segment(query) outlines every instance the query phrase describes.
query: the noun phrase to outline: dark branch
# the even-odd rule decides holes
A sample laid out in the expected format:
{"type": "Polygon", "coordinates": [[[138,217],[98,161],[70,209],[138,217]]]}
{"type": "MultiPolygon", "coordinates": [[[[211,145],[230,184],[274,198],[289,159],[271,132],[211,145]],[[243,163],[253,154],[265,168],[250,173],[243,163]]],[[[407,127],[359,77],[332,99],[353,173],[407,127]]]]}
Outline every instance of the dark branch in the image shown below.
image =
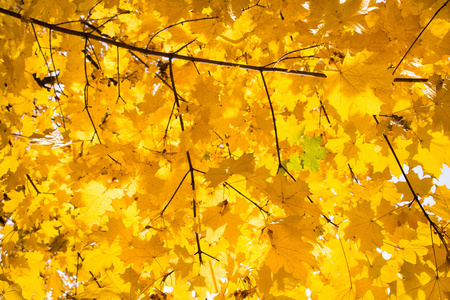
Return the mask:
{"type": "MultiPolygon", "coordinates": [[[[414,199],[418,201],[418,199],[417,195],[414,190],[403,168],[401,163],[398,158],[387,136],[384,133],[383,136],[387,143],[390,149],[394,156],[397,163],[407,183],[409,188],[413,195],[414,199]]],[[[379,124],[379,123],[375,115],[373,116],[377,124],[379,124]]]]}
{"type": "Polygon", "coordinates": [[[197,246],[198,251],[195,253],[199,255],[199,258],[200,264],[203,264],[202,253],[200,245],[199,236],[197,232],[195,232],[195,234],[197,246]]]}
{"type": "Polygon", "coordinates": [[[116,46],[136,52],[154,56],[176,59],[200,63],[229,67],[237,67],[248,70],[263,72],[270,72],[285,73],[306,76],[321,78],[326,78],[326,75],[322,73],[311,72],[295,70],[290,70],[283,68],[271,68],[260,66],[249,65],[226,62],[208,59],[187,56],[150,50],[132,45],[109,38],[103,36],[99,36],[91,33],[65,28],[60,26],[42,21],[32,18],[25,20],[22,15],[2,8],[0,8],[0,13],[28,22],[59,32],[74,36],[78,36],[87,39],[96,40],[107,44],[116,46]]]}
{"type": "Polygon", "coordinates": [[[328,124],[332,124],[331,123],[325,108],[322,102],[322,100],[320,100],[321,108],[322,109],[327,120],[328,124]]]}
{"type": "Polygon", "coordinates": [[[395,82],[426,82],[429,80],[426,78],[396,78],[392,81],[395,82]]]}
{"type": "MultiPolygon", "coordinates": [[[[393,154],[398,165],[408,185],[408,186],[412,193],[414,198],[413,203],[415,201],[419,206],[424,215],[436,232],[446,249],[448,255],[450,254],[450,250],[449,249],[444,235],[434,222],[431,219],[429,215],[424,208],[413,188],[410,182],[405,173],[401,163],[398,158],[388,138],[384,133],[383,136],[387,143],[390,149],[393,154]]],[[[374,118],[378,125],[379,123],[377,119],[375,115],[374,117],[374,118]]]]}
{"type": "Polygon", "coordinates": [[[260,0],[258,0],[256,4],[250,5],[246,8],[244,8],[243,7],[242,12],[246,12],[245,11],[255,7],[265,8],[265,6],[259,4],[260,0]]]}
{"type": "Polygon", "coordinates": [[[278,168],[277,173],[281,169],[283,169],[295,182],[296,180],[295,179],[286,168],[282,165],[280,152],[280,148],[278,138],[278,134],[275,115],[270,95],[264,76],[263,72],[262,71],[260,72],[263,82],[264,86],[268,100],[270,106],[272,118],[274,129],[274,133],[275,137],[277,154],[278,162],[278,168]]]}
{"type": "Polygon", "coordinates": [[[276,145],[277,155],[279,167],[278,168],[279,170],[282,164],[281,163],[280,148],[278,138],[278,133],[276,124],[276,120],[274,111],[270,95],[264,76],[262,72],[261,71],[261,75],[266,93],[268,100],[270,106],[272,119],[274,130],[275,139],[276,145]]]}
{"type": "MultiPolygon", "coordinates": [[[[195,196],[196,188],[195,184],[194,169],[189,151],[186,151],[187,160],[188,160],[189,169],[186,175],[190,172],[191,178],[191,188],[194,196],[192,202],[193,216],[195,220],[197,217],[197,206],[195,196]]],[[[178,109],[180,106],[178,96],[176,89],[175,81],[173,72],[173,68],[172,57],[169,57],[169,68],[170,76],[175,103],[178,109]]],[[[201,254],[203,253],[201,249],[198,236],[198,232],[195,231],[195,235],[197,240],[197,246],[198,250],[197,253],[199,257],[200,264],[204,263],[203,262],[201,254]]],[[[184,131],[184,126],[183,115],[180,113],[179,118],[181,130],[184,131]]]]}
{"type": "Polygon", "coordinates": [[[37,195],[41,194],[41,193],[38,189],[36,185],[34,183],[31,178],[27,173],[26,176],[29,182],[30,182],[34,189],[37,193],[37,195]]]}

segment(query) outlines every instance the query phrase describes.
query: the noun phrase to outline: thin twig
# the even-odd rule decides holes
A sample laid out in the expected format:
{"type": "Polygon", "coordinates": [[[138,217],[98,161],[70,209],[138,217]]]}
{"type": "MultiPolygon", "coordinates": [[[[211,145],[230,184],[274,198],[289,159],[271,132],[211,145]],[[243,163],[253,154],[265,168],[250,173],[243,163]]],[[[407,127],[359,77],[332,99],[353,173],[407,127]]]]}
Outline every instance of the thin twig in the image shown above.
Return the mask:
{"type": "Polygon", "coordinates": [[[117,47],[117,79],[118,85],[118,97],[116,101],[116,105],[118,102],[120,98],[124,103],[126,103],[124,99],[122,98],[121,93],[120,75],[120,57],[119,47],[117,47]]]}
{"type": "MultiPolygon", "coordinates": [[[[53,31],[49,30],[49,38],[50,58],[52,63],[54,75],[55,75],[56,82],[59,88],[59,91],[61,94],[66,96],[65,91],[64,93],[64,88],[62,88],[60,83],[59,80],[59,74],[57,74],[56,66],[55,64],[55,60],[53,59],[52,42],[51,44],[52,39],[51,36],[52,32],[53,31]]],[[[64,129],[66,129],[65,121],[65,117],[63,113],[60,101],[60,99],[57,94],[54,87],[52,86],[56,101],[57,101],[60,112],[62,119],[62,124],[64,129]]]]}
{"type": "MultiPolygon", "coordinates": [[[[150,65],[149,65],[143,60],[133,52],[130,50],[129,49],[129,53],[134,57],[147,68],[150,68],[150,65]]],[[[159,74],[156,74],[156,75],[166,86],[172,90],[173,90],[172,86],[159,74]]],[[[178,100],[183,102],[187,102],[181,95],[177,93],[178,99],[178,100]]]]}
{"type": "Polygon", "coordinates": [[[84,89],[84,95],[85,109],[92,125],[94,129],[94,136],[96,135],[98,140],[101,145],[103,143],[102,142],[96,127],[89,110],[88,100],[89,98],[89,88],[90,84],[89,83],[89,79],[87,73],[87,61],[86,57],[87,53],[87,45],[88,39],[86,39],[85,42],[84,61],[84,65],[85,81],[86,81],[84,89]]]}
{"type": "Polygon", "coordinates": [[[350,289],[354,288],[353,287],[351,276],[352,278],[351,273],[348,261],[347,256],[345,252],[345,250],[342,243],[341,238],[338,238],[339,242],[340,242],[341,246],[344,256],[346,263],[347,268],[349,276],[350,285],[350,289]]]}
{"type": "Polygon", "coordinates": [[[39,50],[44,60],[45,65],[49,71],[50,69],[48,65],[47,59],[44,54],[38,38],[33,23],[31,23],[31,27],[33,31],[33,33],[35,37],[35,39],[38,45],[39,50]]]}
{"type": "Polygon", "coordinates": [[[319,45],[315,45],[299,49],[291,51],[285,54],[274,63],[273,67],[275,68],[278,63],[283,60],[284,60],[284,58],[291,54],[305,50],[314,48],[319,47],[324,45],[322,44],[317,44],[319,45]]]}
{"type": "Polygon", "coordinates": [[[269,91],[262,71],[260,71],[266,93],[270,107],[272,118],[274,128],[274,132],[276,145],[277,154],[278,162],[278,168],[277,173],[281,169],[282,169],[295,181],[296,181],[294,177],[290,173],[282,164],[281,159],[280,148],[278,138],[278,134],[275,115],[269,91]]]}
{"type": "Polygon", "coordinates": [[[77,258],[76,270],[75,279],[75,295],[77,295],[78,279],[79,263],[79,259],[80,255],[77,251],[78,256],[77,254],[77,258]]]}
{"type": "Polygon", "coordinates": [[[227,182],[224,182],[223,185],[231,188],[243,197],[254,205],[263,212],[269,215],[269,212],[264,209],[255,202],[248,197],[246,196],[234,187],[227,182]]]}
{"type": "Polygon", "coordinates": [[[257,4],[250,5],[246,8],[244,8],[243,7],[242,12],[244,12],[252,8],[256,7],[265,8],[265,6],[259,4],[260,0],[259,0],[255,3],[257,4]]]}
{"type": "MultiPolygon", "coordinates": [[[[326,214],[322,214],[320,215],[328,221],[326,222],[328,222],[334,226],[338,228],[340,227],[332,221],[330,221],[332,220],[325,215],[326,214]]],[[[307,195],[307,199],[311,202],[309,203],[314,203],[312,199],[308,196],[307,195]]]]}
{"type": "Polygon", "coordinates": [[[352,169],[349,163],[348,165],[351,175],[352,179],[361,186],[362,186],[362,185],[357,178],[352,169]]]}
{"type": "Polygon", "coordinates": [[[332,220],[325,215],[323,213],[321,216],[326,219],[328,223],[329,223],[337,228],[339,228],[339,226],[332,221],[330,221],[332,220]]]}
{"type": "Polygon", "coordinates": [[[202,18],[189,20],[182,21],[168,26],[160,30],[153,35],[150,39],[145,48],[147,49],[150,44],[155,37],[160,33],[173,27],[180,25],[184,25],[184,23],[193,22],[197,21],[213,19],[217,19],[219,17],[204,17],[206,18],[202,18]]]}
{"type": "Polygon", "coordinates": [[[195,41],[196,41],[197,38],[194,39],[188,43],[184,45],[177,50],[173,52],[175,54],[179,52],[188,46],[195,41]]]}
{"type": "MultiPolygon", "coordinates": [[[[401,163],[398,158],[388,138],[384,133],[383,136],[387,143],[391,151],[394,155],[396,161],[407,183],[409,188],[412,193],[415,200],[418,200],[417,194],[415,192],[404,170],[401,163]]],[[[375,115],[373,116],[377,124],[379,124],[379,123],[375,115]]]]}
{"type": "Polygon", "coordinates": [[[270,107],[272,119],[274,130],[275,139],[276,145],[277,155],[279,167],[277,168],[279,169],[281,165],[281,161],[280,148],[278,138],[278,133],[276,124],[276,120],[274,111],[268,88],[264,77],[263,72],[261,72],[261,75],[266,93],[270,107]]]}
{"type": "MultiPolygon", "coordinates": [[[[77,254],[77,275],[76,282],[78,278],[78,257],[83,263],[84,259],[78,251],[77,254]]],[[[103,288],[102,287],[98,281],[97,279],[92,272],[93,271],[88,271],[96,283],[99,288],[103,288]]]]}
{"type": "Polygon", "coordinates": [[[160,213],[161,217],[162,216],[169,205],[174,198],[178,191],[182,185],[185,179],[190,172],[189,170],[184,176],[180,182],[178,186],[168,202],[164,207],[160,213]]]}
{"type": "Polygon", "coordinates": [[[393,76],[400,65],[412,48],[417,41],[425,30],[426,30],[429,25],[434,19],[441,10],[447,5],[450,0],[447,0],[436,12],[430,20],[422,30],[410,46],[395,68],[392,74],[393,76]]]}

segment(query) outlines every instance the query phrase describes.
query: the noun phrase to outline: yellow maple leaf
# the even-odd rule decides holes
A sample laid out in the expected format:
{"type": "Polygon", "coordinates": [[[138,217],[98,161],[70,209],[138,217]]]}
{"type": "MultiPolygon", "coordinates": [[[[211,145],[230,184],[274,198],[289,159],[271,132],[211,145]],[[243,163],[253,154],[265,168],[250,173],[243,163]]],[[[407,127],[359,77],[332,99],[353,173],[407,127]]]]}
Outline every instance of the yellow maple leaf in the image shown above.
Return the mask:
{"type": "Polygon", "coordinates": [[[273,183],[267,183],[267,186],[265,190],[271,202],[280,207],[284,208],[286,214],[301,215],[307,212],[314,215],[320,212],[316,204],[311,203],[307,198],[310,194],[309,188],[307,184],[300,180],[291,183],[285,176],[278,174],[273,183]]]}
{"type": "Polygon", "coordinates": [[[400,272],[403,280],[401,282],[397,282],[397,291],[396,291],[398,299],[448,299],[450,295],[450,278],[444,275],[439,275],[431,268],[429,266],[418,261],[416,264],[404,263],[400,272]]]}
{"type": "Polygon", "coordinates": [[[378,88],[384,89],[391,83],[393,79],[385,65],[376,63],[372,57],[374,53],[364,50],[352,56],[348,52],[342,64],[338,63],[336,71],[326,71],[327,78],[324,82],[325,90],[325,98],[336,110],[339,116],[343,120],[347,120],[351,111],[356,110],[362,115],[368,114],[375,115],[379,113],[382,102],[376,95],[374,91],[378,88]]]}
{"type": "Polygon", "coordinates": [[[147,241],[137,238],[133,238],[129,244],[127,249],[121,253],[120,257],[124,262],[126,266],[133,264],[133,269],[139,272],[143,270],[144,265],[151,265],[156,258],[165,255],[169,249],[164,247],[164,242],[155,234],[151,239],[147,241]]]}
{"type": "Polygon", "coordinates": [[[288,273],[292,273],[295,277],[300,278],[306,273],[307,265],[315,265],[315,259],[311,252],[314,248],[311,244],[305,241],[299,233],[297,227],[292,225],[293,220],[282,220],[267,227],[267,234],[271,243],[271,247],[266,257],[265,262],[275,274],[282,266],[288,273]]]}
{"type": "Polygon", "coordinates": [[[117,193],[122,191],[107,191],[104,185],[98,182],[92,181],[77,192],[73,198],[72,202],[76,207],[80,207],[80,210],[83,211],[83,221],[89,224],[97,224],[101,222],[101,218],[106,211],[113,211],[113,207],[111,205],[112,199],[116,197],[117,193]]]}
{"type": "Polygon", "coordinates": [[[437,186],[436,189],[435,193],[433,196],[433,198],[436,203],[432,206],[428,208],[429,210],[445,220],[445,221],[449,221],[450,219],[450,189],[445,186],[437,186]]]}
{"type": "Polygon", "coordinates": [[[349,223],[345,230],[345,237],[354,240],[359,241],[360,249],[362,251],[371,251],[383,245],[384,236],[382,232],[383,228],[379,225],[375,219],[375,213],[371,207],[371,203],[368,201],[360,199],[356,207],[352,208],[348,213],[349,223]]]}
{"type": "Polygon", "coordinates": [[[23,300],[23,299],[20,287],[18,284],[11,283],[7,281],[0,280],[0,295],[6,300],[23,300]]]}
{"type": "MultiPolygon", "coordinates": [[[[430,191],[430,190],[433,185],[433,179],[430,177],[419,178],[418,174],[414,172],[409,172],[407,175],[408,180],[417,195],[415,196],[426,197],[430,191]]],[[[397,184],[397,190],[402,193],[408,198],[405,199],[413,199],[414,196],[406,181],[399,181],[397,184]]]]}
{"type": "Polygon", "coordinates": [[[222,235],[229,243],[235,244],[241,233],[240,229],[238,227],[241,223],[241,218],[236,214],[231,212],[230,209],[231,204],[226,200],[215,206],[207,208],[202,214],[202,224],[206,227],[207,231],[205,239],[211,243],[218,240],[222,235]]]}
{"type": "Polygon", "coordinates": [[[219,164],[220,168],[210,168],[208,172],[205,175],[205,179],[210,182],[209,187],[215,187],[219,184],[226,181],[231,175],[238,174],[253,174],[255,165],[253,154],[243,154],[240,158],[236,160],[232,158],[228,159],[224,161],[219,164]]]}

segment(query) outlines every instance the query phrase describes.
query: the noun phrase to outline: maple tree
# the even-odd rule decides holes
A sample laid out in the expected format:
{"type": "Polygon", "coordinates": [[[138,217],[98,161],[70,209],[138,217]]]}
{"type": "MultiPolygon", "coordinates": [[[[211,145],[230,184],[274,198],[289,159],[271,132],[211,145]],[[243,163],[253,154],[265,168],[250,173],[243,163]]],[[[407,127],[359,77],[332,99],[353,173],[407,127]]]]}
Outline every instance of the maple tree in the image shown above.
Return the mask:
{"type": "Polygon", "coordinates": [[[132,0],[18,1],[0,0],[0,82],[1,96],[0,133],[0,183],[3,197],[0,206],[1,299],[203,299],[211,294],[217,299],[388,299],[450,299],[449,253],[450,192],[447,186],[435,186],[445,164],[450,166],[450,98],[448,90],[450,66],[450,10],[448,0],[362,1],[169,0],[152,2],[132,0]]]}

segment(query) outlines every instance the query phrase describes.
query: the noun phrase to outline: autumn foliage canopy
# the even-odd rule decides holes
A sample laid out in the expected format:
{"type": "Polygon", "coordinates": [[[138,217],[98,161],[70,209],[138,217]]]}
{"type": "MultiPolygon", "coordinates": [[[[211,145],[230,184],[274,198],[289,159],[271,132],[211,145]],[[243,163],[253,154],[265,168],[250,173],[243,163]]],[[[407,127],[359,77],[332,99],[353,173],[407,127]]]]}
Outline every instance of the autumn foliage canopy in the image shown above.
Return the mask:
{"type": "Polygon", "coordinates": [[[450,236],[447,230],[450,220],[450,190],[438,180],[450,162],[450,6],[446,0],[340,0],[289,1],[285,0],[162,0],[158,1],[92,0],[24,1],[0,0],[0,228],[0,299],[206,299],[370,299],[448,299],[450,295],[450,236]]]}

